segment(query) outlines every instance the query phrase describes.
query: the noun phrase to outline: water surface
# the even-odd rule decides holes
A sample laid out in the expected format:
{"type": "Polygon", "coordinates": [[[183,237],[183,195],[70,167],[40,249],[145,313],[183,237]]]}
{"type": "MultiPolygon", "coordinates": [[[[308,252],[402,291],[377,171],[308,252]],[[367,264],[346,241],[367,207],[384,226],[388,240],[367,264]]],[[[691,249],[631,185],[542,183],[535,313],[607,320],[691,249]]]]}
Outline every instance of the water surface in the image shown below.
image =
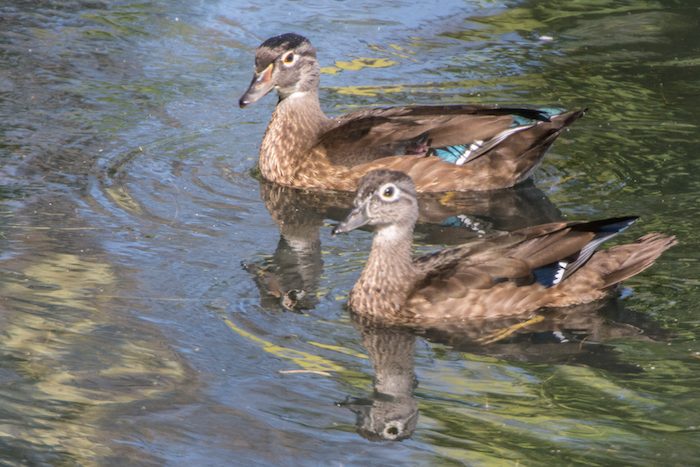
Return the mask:
{"type": "Polygon", "coordinates": [[[358,464],[408,463],[455,464],[693,464],[698,457],[700,359],[698,293],[699,98],[700,11],[694,1],[581,1],[439,2],[320,2],[314,6],[283,2],[116,2],[75,0],[58,2],[7,2],[0,7],[0,298],[0,455],[7,464],[186,464],[227,465],[231,463],[358,464]],[[316,44],[323,69],[321,100],[329,114],[374,104],[480,102],[590,108],[589,113],[555,143],[532,184],[487,197],[459,196],[451,207],[426,203],[417,236],[420,250],[473,238],[479,230],[508,229],[556,218],[576,219],[638,214],[643,218],[622,240],[655,230],[676,234],[681,242],[651,269],[627,282],[621,298],[496,340],[490,339],[502,326],[481,325],[458,334],[434,332],[423,335],[365,328],[351,320],[343,305],[366,256],[371,237],[367,231],[332,239],[330,229],[349,197],[299,193],[260,182],[254,175],[258,146],[276,99],[269,97],[242,112],[235,104],[250,80],[254,47],[267,37],[290,30],[305,34],[316,44]],[[439,224],[462,213],[480,225],[473,230],[439,224]],[[565,330],[565,344],[553,337],[552,326],[565,330]],[[402,442],[378,441],[383,437],[407,437],[402,442]]]}

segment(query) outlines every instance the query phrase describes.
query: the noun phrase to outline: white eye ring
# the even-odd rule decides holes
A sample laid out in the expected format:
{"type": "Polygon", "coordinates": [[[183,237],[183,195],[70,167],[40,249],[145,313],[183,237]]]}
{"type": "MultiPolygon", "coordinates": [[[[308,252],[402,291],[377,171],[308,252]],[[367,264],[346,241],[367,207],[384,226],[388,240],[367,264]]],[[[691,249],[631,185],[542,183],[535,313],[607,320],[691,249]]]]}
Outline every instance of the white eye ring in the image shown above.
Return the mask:
{"type": "Polygon", "coordinates": [[[379,193],[381,198],[386,201],[395,201],[400,196],[400,191],[398,187],[392,183],[388,183],[379,188],[379,193]]]}
{"type": "Polygon", "coordinates": [[[296,62],[298,55],[292,52],[289,52],[283,56],[281,60],[282,64],[287,67],[291,66],[296,62]]]}
{"type": "Polygon", "coordinates": [[[383,430],[382,434],[385,439],[396,440],[402,433],[404,429],[404,425],[400,421],[396,420],[388,422],[383,430]]]}

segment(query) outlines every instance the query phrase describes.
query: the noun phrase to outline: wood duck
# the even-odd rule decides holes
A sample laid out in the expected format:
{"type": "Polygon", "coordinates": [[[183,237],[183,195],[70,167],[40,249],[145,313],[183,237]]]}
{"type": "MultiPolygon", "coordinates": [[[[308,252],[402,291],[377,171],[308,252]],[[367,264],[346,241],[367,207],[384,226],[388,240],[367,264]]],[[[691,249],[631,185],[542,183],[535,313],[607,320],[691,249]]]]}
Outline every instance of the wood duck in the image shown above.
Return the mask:
{"type": "MultiPolygon", "coordinates": [[[[261,303],[264,308],[282,308],[289,311],[297,311],[315,308],[320,295],[317,290],[323,270],[323,260],[320,231],[327,219],[338,221],[344,219],[352,208],[354,192],[307,190],[284,186],[260,179],[260,195],[270,215],[279,228],[280,238],[274,253],[262,256],[255,254],[242,264],[244,269],[251,273],[260,292],[261,303]]],[[[561,214],[543,192],[528,181],[514,188],[489,192],[470,192],[439,194],[425,194],[419,198],[419,217],[416,232],[424,243],[439,244],[460,244],[468,240],[495,230],[513,230],[536,224],[561,220],[561,214]]]]}
{"type": "Polygon", "coordinates": [[[489,105],[425,105],[373,108],[357,111],[335,118],[329,118],[321,109],[318,92],[320,79],[320,69],[315,49],[307,38],[292,32],[267,39],[256,49],[255,70],[251,84],[239,101],[240,108],[250,105],[276,88],[279,99],[262,141],[259,157],[259,167],[263,178],[279,184],[301,188],[355,191],[360,178],[370,170],[383,168],[405,172],[411,176],[419,192],[482,191],[510,187],[528,178],[538,165],[547,149],[565,128],[583,115],[584,110],[563,112],[557,109],[535,109],[489,105]]]}
{"type": "Polygon", "coordinates": [[[411,254],[413,229],[417,218],[416,187],[409,176],[401,172],[376,169],[360,179],[353,209],[346,219],[334,228],[334,234],[347,232],[366,225],[374,226],[375,231],[371,251],[365,267],[350,294],[349,306],[355,313],[393,323],[430,327],[452,321],[461,322],[472,319],[530,314],[540,309],[573,306],[601,299],[607,296],[615,285],[649,267],[667,249],[676,243],[675,237],[656,233],[647,234],[635,242],[597,251],[599,246],[631,225],[637,218],[625,217],[588,222],[557,222],[526,228],[492,238],[449,248],[413,259],[411,254]]]}

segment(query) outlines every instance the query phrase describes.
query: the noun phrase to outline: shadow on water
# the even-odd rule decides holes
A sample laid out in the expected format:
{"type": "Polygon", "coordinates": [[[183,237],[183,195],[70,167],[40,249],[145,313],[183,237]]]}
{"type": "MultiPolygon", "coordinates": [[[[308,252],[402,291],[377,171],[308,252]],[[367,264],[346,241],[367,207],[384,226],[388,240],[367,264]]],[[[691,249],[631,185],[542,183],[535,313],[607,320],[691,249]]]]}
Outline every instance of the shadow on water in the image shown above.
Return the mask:
{"type": "Polygon", "coordinates": [[[697,458],[699,355],[698,338],[698,126],[698,11],[695,2],[597,1],[435,2],[343,3],[128,1],[72,0],[45,2],[11,1],[0,4],[0,457],[8,464],[198,464],[374,464],[414,462],[428,464],[587,464],[694,463],[697,458]],[[367,255],[371,235],[363,231],[332,239],[329,226],[346,212],[352,197],[299,192],[260,183],[250,174],[274,98],[244,112],[235,108],[235,99],[249,82],[254,47],[270,35],[293,30],[312,38],[322,64],[322,104],[331,114],[375,104],[473,102],[589,107],[591,111],[553,145],[533,183],[487,196],[452,195],[424,199],[416,240],[420,251],[552,219],[641,214],[634,232],[657,230],[678,235],[681,242],[653,268],[628,282],[621,298],[597,309],[547,317],[540,323],[483,323],[472,330],[383,330],[354,323],[342,305],[367,255]],[[408,437],[401,443],[368,443],[356,430],[368,437],[408,437]]]}

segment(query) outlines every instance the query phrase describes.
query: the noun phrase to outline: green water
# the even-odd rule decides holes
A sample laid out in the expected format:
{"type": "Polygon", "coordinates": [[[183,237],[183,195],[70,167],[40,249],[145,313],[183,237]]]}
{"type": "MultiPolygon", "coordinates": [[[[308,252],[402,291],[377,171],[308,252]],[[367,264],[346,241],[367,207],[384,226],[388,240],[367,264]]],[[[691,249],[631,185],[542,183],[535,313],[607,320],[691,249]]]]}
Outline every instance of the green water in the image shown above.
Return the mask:
{"type": "Polygon", "coordinates": [[[700,395],[699,222],[700,166],[700,7],[693,1],[583,1],[357,2],[118,2],[74,0],[58,2],[5,2],[0,7],[0,458],[6,465],[223,465],[240,464],[378,465],[388,463],[450,465],[689,465],[697,463],[700,395]],[[549,329],[535,327],[484,346],[475,341],[493,328],[460,335],[371,330],[353,323],[343,305],[365,259],[371,238],[367,231],[333,239],[329,230],[349,203],[348,197],[299,193],[262,183],[254,177],[257,149],[276,99],[269,97],[243,111],[235,104],[251,78],[254,48],[268,36],[291,30],[306,35],[315,43],[323,69],[321,99],[325,110],[335,114],[374,104],[475,102],[589,108],[587,115],[558,139],[530,185],[484,197],[461,196],[450,207],[427,201],[416,238],[421,251],[471,238],[474,232],[439,225],[442,217],[467,213],[487,229],[507,229],[557,218],[583,219],[635,214],[642,219],[620,239],[629,241],[651,230],[675,234],[680,242],[645,273],[626,282],[621,298],[560,321],[569,342],[555,342],[549,329]],[[376,441],[389,421],[400,421],[404,441],[376,441]],[[289,289],[306,292],[289,312],[289,289]],[[379,395],[387,381],[393,382],[394,398],[379,395]]]}

